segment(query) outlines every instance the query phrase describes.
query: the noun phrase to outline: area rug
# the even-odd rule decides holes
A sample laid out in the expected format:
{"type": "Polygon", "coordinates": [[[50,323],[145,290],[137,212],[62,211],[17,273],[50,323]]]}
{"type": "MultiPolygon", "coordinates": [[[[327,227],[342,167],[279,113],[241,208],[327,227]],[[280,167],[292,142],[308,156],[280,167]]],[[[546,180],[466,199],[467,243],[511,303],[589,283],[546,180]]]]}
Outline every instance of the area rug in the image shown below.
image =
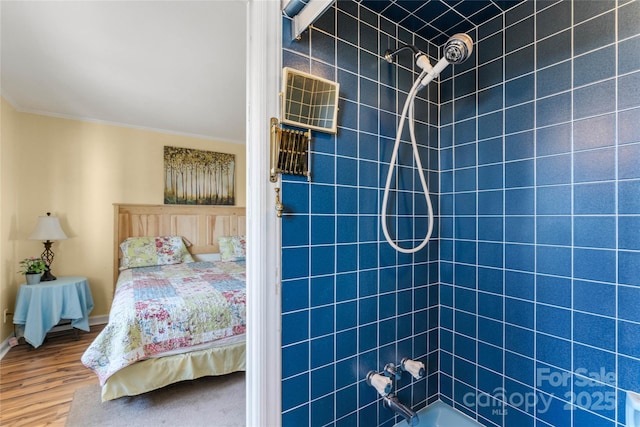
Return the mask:
{"type": "Polygon", "coordinates": [[[236,427],[245,426],[245,372],[237,372],[232,374],[215,377],[206,377],[191,381],[185,381],[137,396],[121,398],[101,403],[100,388],[97,384],[80,388],[75,392],[66,424],[67,427],[119,427],[186,426],[201,427],[205,426],[236,427]]]}

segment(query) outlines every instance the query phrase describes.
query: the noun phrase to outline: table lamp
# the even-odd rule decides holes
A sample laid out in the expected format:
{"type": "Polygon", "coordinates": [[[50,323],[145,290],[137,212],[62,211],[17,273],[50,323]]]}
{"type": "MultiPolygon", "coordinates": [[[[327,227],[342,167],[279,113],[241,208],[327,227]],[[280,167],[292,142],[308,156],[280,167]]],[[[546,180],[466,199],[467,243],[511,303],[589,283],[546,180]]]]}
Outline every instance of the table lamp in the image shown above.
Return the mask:
{"type": "Polygon", "coordinates": [[[41,281],[49,281],[56,280],[56,277],[51,274],[51,265],[54,258],[54,254],[51,248],[53,241],[67,239],[67,237],[62,229],[57,217],[51,215],[48,211],[46,216],[39,216],[37,224],[35,229],[29,237],[32,240],[42,240],[45,248],[41,256],[47,265],[48,269],[42,275],[41,281]]]}

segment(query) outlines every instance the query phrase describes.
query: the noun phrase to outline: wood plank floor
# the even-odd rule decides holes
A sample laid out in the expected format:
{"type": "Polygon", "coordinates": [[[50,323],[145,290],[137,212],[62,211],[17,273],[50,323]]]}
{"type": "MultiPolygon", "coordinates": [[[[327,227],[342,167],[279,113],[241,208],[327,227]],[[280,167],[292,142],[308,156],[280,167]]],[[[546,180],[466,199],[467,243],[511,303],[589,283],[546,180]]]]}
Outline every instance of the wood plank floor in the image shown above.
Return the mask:
{"type": "Polygon", "coordinates": [[[78,340],[70,333],[51,335],[40,348],[35,349],[24,343],[12,348],[0,362],[0,426],[25,426],[64,426],[75,390],[81,387],[98,383],[97,376],[80,362],[80,357],[105,325],[91,326],[91,332],[80,331],[78,340]]]}

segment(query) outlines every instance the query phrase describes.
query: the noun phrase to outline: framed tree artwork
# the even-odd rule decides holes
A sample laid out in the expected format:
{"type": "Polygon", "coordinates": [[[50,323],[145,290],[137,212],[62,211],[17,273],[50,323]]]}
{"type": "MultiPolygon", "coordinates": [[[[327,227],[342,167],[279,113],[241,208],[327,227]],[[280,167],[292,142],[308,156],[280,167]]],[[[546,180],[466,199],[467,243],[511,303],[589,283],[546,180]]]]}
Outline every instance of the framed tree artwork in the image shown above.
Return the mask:
{"type": "Polygon", "coordinates": [[[209,205],[235,205],[235,155],[231,154],[187,148],[164,146],[164,170],[165,174],[164,197],[164,204],[209,205]]]}

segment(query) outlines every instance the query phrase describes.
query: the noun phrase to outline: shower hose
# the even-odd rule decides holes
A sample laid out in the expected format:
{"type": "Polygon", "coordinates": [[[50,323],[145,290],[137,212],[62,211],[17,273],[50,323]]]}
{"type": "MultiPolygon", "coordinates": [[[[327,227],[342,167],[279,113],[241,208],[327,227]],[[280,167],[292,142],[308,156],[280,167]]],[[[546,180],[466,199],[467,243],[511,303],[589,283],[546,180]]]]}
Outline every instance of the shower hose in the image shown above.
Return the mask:
{"type": "Polygon", "coordinates": [[[433,217],[433,209],[416,142],[414,127],[414,100],[419,90],[423,87],[421,83],[424,77],[429,73],[424,69],[416,80],[409,93],[405,102],[399,123],[393,151],[391,158],[384,191],[381,212],[381,219],[383,232],[387,241],[396,251],[409,254],[417,252],[425,247],[431,236],[433,229],[434,218],[433,217]],[[428,229],[426,235],[420,244],[413,248],[402,248],[390,237],[387,225],[387,209],[388,199],[391,183],[396,165],[402,132],[404,128],[405,120],[408,114],[409,128],[411,141],[416,165],[428,209],[428,229]]]}

